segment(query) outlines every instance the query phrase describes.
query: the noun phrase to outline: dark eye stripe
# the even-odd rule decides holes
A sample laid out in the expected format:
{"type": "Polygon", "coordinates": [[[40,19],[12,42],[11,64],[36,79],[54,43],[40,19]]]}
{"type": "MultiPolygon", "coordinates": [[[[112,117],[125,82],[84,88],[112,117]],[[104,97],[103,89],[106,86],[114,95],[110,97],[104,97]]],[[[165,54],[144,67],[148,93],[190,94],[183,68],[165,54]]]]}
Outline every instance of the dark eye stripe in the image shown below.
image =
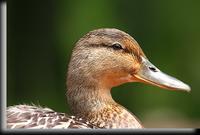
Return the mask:
{"type": "Polygon", "coordinates": [[[138,58],[141,62],[140,58],[141,60],[141,58],[137,56],[139,55],[136,51],[127,49],[126,47],[124,48],[119,44],[121,43],[115,43],[111,45],[103,44],[105,43],[102,43],[98,44],[88,45],[88,47],[100,47],[109,48],[115,50],[123,50],[119,52],[126,53],[128,53],[134,57],[138,57],[137,60],[138,58]]]}

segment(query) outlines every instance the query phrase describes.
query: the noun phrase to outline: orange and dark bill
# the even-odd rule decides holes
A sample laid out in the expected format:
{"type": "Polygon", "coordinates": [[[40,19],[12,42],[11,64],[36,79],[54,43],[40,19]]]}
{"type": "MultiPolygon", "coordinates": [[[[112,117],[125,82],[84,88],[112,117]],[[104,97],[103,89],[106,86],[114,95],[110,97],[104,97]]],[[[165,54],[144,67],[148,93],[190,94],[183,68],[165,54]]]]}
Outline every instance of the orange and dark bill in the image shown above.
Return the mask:
{"type": "Polygon", "coordinates": [[[161,71],[156,67],[147,59],[143,57],[142,56],[142,61],[140,69],[134,76],[138,82],[141,82],[153,85],[155,85],[162,88],[174,90],[180,90],[189,92],[191,90],[190,86],[177,79],[166,74],[161,71]]]}

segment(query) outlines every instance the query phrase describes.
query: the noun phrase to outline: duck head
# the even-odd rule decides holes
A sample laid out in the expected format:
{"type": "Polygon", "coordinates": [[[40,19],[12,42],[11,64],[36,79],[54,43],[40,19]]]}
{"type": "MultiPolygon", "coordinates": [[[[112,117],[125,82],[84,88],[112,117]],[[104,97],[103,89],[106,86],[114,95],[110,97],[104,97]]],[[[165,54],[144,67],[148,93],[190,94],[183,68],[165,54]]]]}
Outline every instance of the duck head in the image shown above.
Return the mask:
{"type": "Polygon", "coordinates": [[[98,127],[109,128],[142,128],[142,126],[138,119],[130,112],[126,109],[113,100],[110,90],[113,87],[129,82],[140,82],[149,84],[157,86],[168,89],[175,90],[190,91],[190,87],[186,84],[177,79],[170,76],[162,72],[148,60],[139,45],[131,36],[126,33],[116,29],[98,29],[88,33],[79,40],[73,50],[70,62],[69,61],[67,80],[67,98],[69,106],[73,114],[79,117],[85,118],[94,125],[98,127]]]}
{"type": "MultiPolygon", "coordinates": [[[[88,84],[91,83],[100,88],[111,88],[127,82],[140,82],[157,86],[166,89],[175,90],[190,91],[190,87],[186,84],[179,80],[164,73],[151,63],[145,55],[136,40],[126,33],[117,29],[96,29],[98,30],[91,31],[78,41],[73,51],[71,59],[69,66],[68,79],[73,81],[77,80],[80,84],[81,81],[87,81],[88,84]]],[[[67,85],[69,85],[73,82],[69,81],[67,85]]]]}

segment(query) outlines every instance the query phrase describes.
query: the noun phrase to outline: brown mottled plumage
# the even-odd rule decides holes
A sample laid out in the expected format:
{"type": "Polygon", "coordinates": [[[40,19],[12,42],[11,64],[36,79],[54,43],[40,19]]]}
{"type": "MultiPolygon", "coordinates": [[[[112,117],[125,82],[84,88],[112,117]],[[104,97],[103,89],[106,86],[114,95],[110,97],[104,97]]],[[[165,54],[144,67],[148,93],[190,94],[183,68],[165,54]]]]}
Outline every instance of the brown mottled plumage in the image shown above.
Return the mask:
{"type": "Polygon", "coordinates": [[[7,128],[13,129],[20,128],[39,129],[46,129],[51,128],[55,129],[70,128],[98,128],[91,124],[87,121],[81,118],[78,118],[74,116],[68,116],[68,115],[64,113],[60,113],[56,112],[51,109],[47,108],[42,108],[38,106],[20,105],[16,105],[18,106],[12,106],[8,107],[7,116],[7,128]]]}
{"type": "Polygon", "coordinates": [[[67,89],[67,94],[68,103],[74,116],[70,117],[63,113],[57,113],[50,109],[33,106],[21,105],[8,107],[7,112],[7,127],[10,128],[143,128],[138,119],[133,114],[113,100],[110,92],[111,88],[127,82],[143,82],[155,85],[163,88],[183,90],[189,91],[191,89],[187,85],[174,78],[168,76],[163,73],[148,61],[142,50],[138,44],[131,36],[124,32],[116,29],[98,29],[88,33],[79,40],[73,50],[70,62],[68,67],[67,82],[66,81],[67,89]]]}

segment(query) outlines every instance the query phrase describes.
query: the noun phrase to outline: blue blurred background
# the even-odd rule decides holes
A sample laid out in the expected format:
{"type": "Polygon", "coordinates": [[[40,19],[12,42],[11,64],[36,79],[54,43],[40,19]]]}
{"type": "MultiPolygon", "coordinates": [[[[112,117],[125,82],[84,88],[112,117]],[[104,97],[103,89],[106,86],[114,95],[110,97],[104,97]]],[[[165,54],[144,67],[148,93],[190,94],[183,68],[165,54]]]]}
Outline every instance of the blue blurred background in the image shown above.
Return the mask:
{"type": "Polygon", "coordinates": [[[140,119],[144,126],[148,128],[167,127],[176,128],[180,127],[182,128],[189,127],[193,128],[200,127],[200,43],[200,0],[169,0],[165,1],[157,0],[72,0],[36,0],[32,1],[22,0],[11,0],[7,2],[7,32],[8,36],[7,41],[7,69],[7,106],[18,104],[29,104],[33,103],[37,105],[46,106],[60,112],[70,113],[66,100],[65,93],[65,76],[72,49],[79,38],[91,30],[104,27],[116,28],[125,31],[134,37],[138,42],[150,61],[164,72],[177,78],[189,84],[193,90],[189,93],[174,91],[169,91],[153,86],[137,83],[128,83],[112,89],[113,98],[132,112],[140,119]]]}

